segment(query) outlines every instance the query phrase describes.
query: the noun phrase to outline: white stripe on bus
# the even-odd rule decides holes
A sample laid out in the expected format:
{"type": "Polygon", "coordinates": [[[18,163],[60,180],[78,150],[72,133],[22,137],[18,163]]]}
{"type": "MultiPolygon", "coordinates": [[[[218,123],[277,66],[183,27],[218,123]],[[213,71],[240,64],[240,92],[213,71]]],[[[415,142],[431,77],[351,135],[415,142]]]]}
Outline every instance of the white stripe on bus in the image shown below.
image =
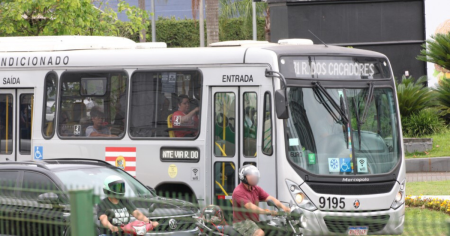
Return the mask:
{"type": "Polygon", "coordinates": [[[125,157],[136,157],[136,152],[105,152],[105,156],[110,157],[116,157],[120,156],[125,157]]]}

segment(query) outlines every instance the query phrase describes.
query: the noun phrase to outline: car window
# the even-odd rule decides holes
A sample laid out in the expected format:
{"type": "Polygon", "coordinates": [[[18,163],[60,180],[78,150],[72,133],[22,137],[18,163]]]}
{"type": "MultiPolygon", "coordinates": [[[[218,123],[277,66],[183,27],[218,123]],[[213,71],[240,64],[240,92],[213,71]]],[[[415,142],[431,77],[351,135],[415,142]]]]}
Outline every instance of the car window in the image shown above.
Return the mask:
{"type": "Polygon", "coordinates": [[[58,190],[57,186],[54,183],[49,177],[43,174],[35,172],[25,171],[24,174],[21,192],[21,197],[24,198],[33,200],[37,200],[39,195],[45,193],[54,192],[55,194],[58,190]]]}
{"type": "Polygon", "coordinates": [[[14,194],[14,189],[16,186],[16,182],[18,175],[18,171],[0,171],[0,195],[3,196],[13,196],[14,194]]]}
{"type": "Polygon", "coordinates": [[[135,179],[123,171],[119,169],[115,169],[103,167],[94,167],[92,168],[86,168],[80,169],[55,171],[56,176],[57,176],[68,190],[80,187],[93,188],[96,195],[99,195],[103,198],[105,195],[103,191],[103,184],[105,179],[110,176],[114,175],[124,179],[125,183],[125,197],[149,197],[154,195],[144,186],[135,179]]]}

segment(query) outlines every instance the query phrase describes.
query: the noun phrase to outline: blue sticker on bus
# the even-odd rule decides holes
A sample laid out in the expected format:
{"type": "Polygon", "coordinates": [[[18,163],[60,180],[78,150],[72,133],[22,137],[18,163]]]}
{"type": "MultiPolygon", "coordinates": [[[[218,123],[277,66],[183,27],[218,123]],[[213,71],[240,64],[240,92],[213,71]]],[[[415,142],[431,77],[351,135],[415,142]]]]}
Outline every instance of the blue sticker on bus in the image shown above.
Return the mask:
{"type": "Polygon", "coordinates": [[[43,158],[43,146],[35,146],[34,157],[35,160],[42,160],[43,158]]]}
{"type": "Polygon", "coordinates": [[[342,172],[347,173],[352,171],[351,164],[351,159],[349,158],[340,158],[339,160],[340,168],[340,172],[342,172]]]}

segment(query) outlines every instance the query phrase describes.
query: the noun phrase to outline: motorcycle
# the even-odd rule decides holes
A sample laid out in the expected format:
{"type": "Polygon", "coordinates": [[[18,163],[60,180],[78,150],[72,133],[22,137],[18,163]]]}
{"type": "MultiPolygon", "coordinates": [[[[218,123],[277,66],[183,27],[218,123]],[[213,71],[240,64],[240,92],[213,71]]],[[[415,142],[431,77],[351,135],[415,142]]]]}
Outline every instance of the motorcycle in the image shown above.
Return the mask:
{"type": "Polygon", "coordinates": [[[152,230],[153,230],[153,226],[151,223],[147,223],[142,221],[136,220],[137,221],[133,221],[125,225],[123,224],[119,227],[121,231],[126,234],[130,234],[134,236],[139,236],[144,235],[148,232],[152,230]]]}
{"type": "MultiPolygon", "coordinates": [[[[302,210],[296,205],[291,205],[289,214],[280,209],[275,205],[273,201],[268,201],[267,203],[269,206],[277,208],[278,212],[277,216],[273,216],[270,220],[261,221],[258,223],[264,231],[266,235],[292,235],[299,236],[303,234],[301,228],[305,227],[306,222],[304,219],[302,210]]],[[[201,232],[199,235],[210,235],[233,236],[241,236],[232,226],[228,225],[214,225],[214,228],[207,225],[202,217],[196,217],[196,224],[199,228],[201,232]]]]}

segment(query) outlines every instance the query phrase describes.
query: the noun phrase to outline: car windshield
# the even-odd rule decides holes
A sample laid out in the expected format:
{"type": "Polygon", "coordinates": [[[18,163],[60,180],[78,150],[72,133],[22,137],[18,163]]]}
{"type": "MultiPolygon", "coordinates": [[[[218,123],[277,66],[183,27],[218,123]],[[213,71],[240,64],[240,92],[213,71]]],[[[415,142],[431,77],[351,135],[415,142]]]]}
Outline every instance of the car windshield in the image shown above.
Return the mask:
{"type": "Polygon", "coordinates": [[[103,184],[105,179],[109,176],[115,175],[121,177],[125,182],[125,197],[152,197],[153,195],[149,190],[135,179],[122,171],[123,170],[101,167],[95,167],[91,168],[87,168],[70,170],[65,169],[65,170],[56,171],[55,173],[60,179],[68,190],[77,188],[81,187],[86,188],[93,188],[96,195],[100,195],[102,198],[106,195],[103,192],[103,184]]]}
{"type": "Polygon", "coordinates": [[[288,87],[289,117],[286,121],[286,142],[288,146],[288,158],[296,165],[309,172],[320,175],[363,175],[388,173],[393,169],[401,158],[398,141],[399,132],[393,92],[391,88],[333,89],[328,88],[321,91],[315,88],[288,87]],[[334,100],[334,105],[330,102],[329,98],[334,100]]]}

